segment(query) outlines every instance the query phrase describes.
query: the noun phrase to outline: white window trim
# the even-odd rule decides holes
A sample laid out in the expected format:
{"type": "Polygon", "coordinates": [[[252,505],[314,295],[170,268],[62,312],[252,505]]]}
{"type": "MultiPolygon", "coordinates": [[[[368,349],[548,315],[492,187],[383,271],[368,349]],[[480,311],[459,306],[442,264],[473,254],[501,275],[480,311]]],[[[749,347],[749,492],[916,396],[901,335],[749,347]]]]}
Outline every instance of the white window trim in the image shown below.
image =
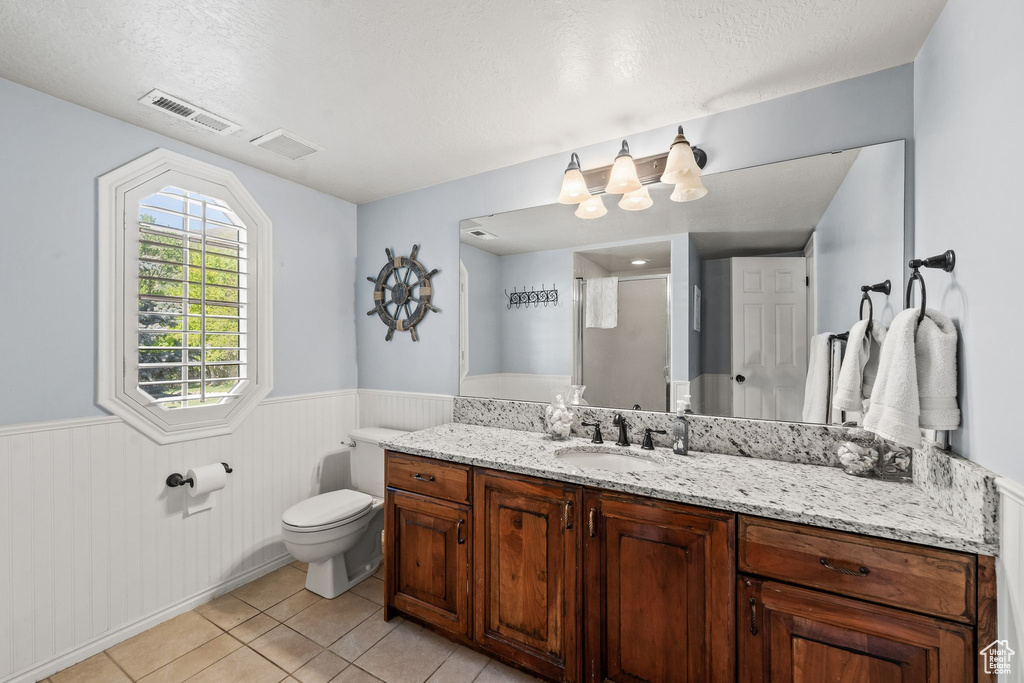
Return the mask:
{"type": "Polygon", "coordinates": [[[232,172],[161,148],[100,177],[98,183],[98,368],[97,391],[99,404],[159,444],[166,444],[227,434],[232,432],[271,390],[273,385],[272,254],[272,221],[232,172]],[[227,410],[214,410],[214,417],[202,407],[188,409],[197,419],[184,422],[167,423],[126,393],[124,378],[128,355],[138,353],[135,348],[125,348],[126,325],[138,326],[137,310],[125,311],[126,277],[124,250],[126,215],[124,197],[135,188],[166,172],[183,173],[224,187],[223,198],[246,214],[252,222],[249,239],[256,245],[256,304],[254,313],[256,350],[254,359],[250,358],[250,384],[238,399],[232,400],[227,410]]]}

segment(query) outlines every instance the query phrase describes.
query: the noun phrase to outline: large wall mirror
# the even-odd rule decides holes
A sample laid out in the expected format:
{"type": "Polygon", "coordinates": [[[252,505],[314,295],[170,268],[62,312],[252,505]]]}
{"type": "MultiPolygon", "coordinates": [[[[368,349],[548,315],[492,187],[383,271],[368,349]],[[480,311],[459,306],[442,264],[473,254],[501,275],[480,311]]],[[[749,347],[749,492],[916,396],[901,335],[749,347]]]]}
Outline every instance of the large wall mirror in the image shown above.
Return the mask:
{"type": "Polygon", "coordinates": [[[709,194],[692,202],[670,202],[671,186],[656,183],[648,186],[654,204],[642,212],[619,209],[617,195],[604,196],[607,214],[587,221],[574,216],[575,206],[558,203],[461,221],[461,330],[460,395],[546,402],[573,385],[585,386],[581,399],[592,406],[660,411],[673,410],[677,399],[689,394],[695,413],[772,420],[840,423],[849,416],[835,415],[818,389],[822,373],[838,374],[843,334],[857,321],[863,286],[891,280],[893,293],[871,292],[873,317],[885,327],[901,306],[904,263],[904,140],[703,176],[709,194]]]}

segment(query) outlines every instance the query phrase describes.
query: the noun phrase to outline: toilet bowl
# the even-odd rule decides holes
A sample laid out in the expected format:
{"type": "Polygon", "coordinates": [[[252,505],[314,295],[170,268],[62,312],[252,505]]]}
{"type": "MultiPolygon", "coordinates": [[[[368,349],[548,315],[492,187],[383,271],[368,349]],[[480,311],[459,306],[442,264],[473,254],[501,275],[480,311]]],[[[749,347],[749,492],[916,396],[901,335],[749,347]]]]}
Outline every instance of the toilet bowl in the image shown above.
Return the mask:
{"type": "Polygon", "coordinates": [[[380,441],[402,434],[397,430],[369,428],[351,431],[350,436],[355,443],[350,458],[353,488],[324,493],[299,502],[287,509],[282,516],[282,531],[286,549],[295,558],[308,564],[306,589],[328,599],[336,597],[375,572],[381,561],[381,532],[384,527],[384,459],[380,441]]]}

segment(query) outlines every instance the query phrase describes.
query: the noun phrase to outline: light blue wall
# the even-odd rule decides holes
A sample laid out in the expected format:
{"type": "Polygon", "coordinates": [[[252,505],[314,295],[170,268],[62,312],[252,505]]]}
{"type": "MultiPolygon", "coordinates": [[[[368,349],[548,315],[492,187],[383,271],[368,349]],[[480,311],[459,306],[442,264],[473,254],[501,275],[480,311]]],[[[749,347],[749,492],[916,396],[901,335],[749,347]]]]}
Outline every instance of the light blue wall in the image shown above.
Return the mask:
{"type": "Polygon", "coordinates": [[[916,253],[923,258],[953,248],[957,254],[956,270],[951,274],[930,270],[925,272],[929,304],[954,317],[960,331],[960,393],[964,427],[953,433],[953,448],[1003,475],[1024,483],[1024,459],[1020,452],[1017,410],[1024,372],[1015,352],[1024,337],[1024,319],[1021,315],[1022,280],[1017,262],[1024,251],[1024,206],[1022,202],[1024,130],[1019,119],[1024,108],[1024,81],[1019,70],[1024,61],[1024,42],[1019,35],[1024,24],[1024,4],[1017,0],[950,0],[915,61],[916,213],[916,253]]]}
{"type": "Polygon", "coordinates": [[[545,306],[513,308],[501,307],[501,372],[549,375],[570,375],[572,371],[572,249],[563,249],[502,256],[500,260],[502,296],[506,288],[510,293],[515,286],[520,292],[524,289],[558,286],[560,296],[558,306],[545,306]]]}
{"type": "Polygon", "coordinates": [[[0,381],[0,425],[103,415],[96,402],[97,177],[160,146],[232,170],[274,221],[274,325],[275,395],[288,395],[356,387],[357,381],[353,305],[356,241],[356,208],[352,204],[13,83],[0,78],[0,128],[7,131],[0,152],[0,307],[0,358],[4,359],[0,381]]]}
{"type": "Polygon", "coordinates": [[[469,341],[469,375],[476,375],[497,373],[501,371],[501,312],[504,307],[501,285],[500,260],[498,256],[463,243],[461,250],[461,260],[468,273],[469,341]]]}
{"type": "MultiPolygon", "coordinates": [[[[357,316],[360,387],[379,389],[451,393],[458,392],[458,224],[461,219],[552,203],[569,156],[566,150],[547,157],[364,204],[358,207],[358,272],[375,272],[380,266],[386,246],[405,254],[415,242],[421,243],[421,258],[426,265],[442,269],[434,281],[436,303],[443,313],[430,315],[419,328],[421,342],[414,344],[407,334],[397,335],[391,343],[384,343],[382,325],[372,318],[357,316]]],[[[709,152],[710,159],[706,174],[913,136],[913,67],[906,65],[742,108],[685,122],[687,136],[709,152]]],[[[640,157],[664,151],[676,133],[675,125],[627,136],[635,156],[640,157]]],[[[622,141],[618,139],[576,150],[587,168],[611,163],[622,141]]],[[[369,308],[371,286],[364,281],[356,287],[361,307],[369,308]]]]}
{"type": "Polygon", "coordinates": [[[815,246],[817,289],[818,327],[823,332],[846,332],[856,320],[861,285],[892,280],[892,295],[873,293],[874,318],[887,325],[902,307],[902,285],[906,272],[904,254],[904,142],[898,141],[862,149],[816,227],[815,246]]]}
{"type": "Polygon", "coordinates": [[[671,311],[671,381],[687,381],[690,377],[690,361],[689,353],[690,337],[686,326],[689,315],[690,280],[689,271],[692,240],[687,232],[668,237],[671,247],[671,279],[670,283],[671,295],[670,307],[671,311]]]}

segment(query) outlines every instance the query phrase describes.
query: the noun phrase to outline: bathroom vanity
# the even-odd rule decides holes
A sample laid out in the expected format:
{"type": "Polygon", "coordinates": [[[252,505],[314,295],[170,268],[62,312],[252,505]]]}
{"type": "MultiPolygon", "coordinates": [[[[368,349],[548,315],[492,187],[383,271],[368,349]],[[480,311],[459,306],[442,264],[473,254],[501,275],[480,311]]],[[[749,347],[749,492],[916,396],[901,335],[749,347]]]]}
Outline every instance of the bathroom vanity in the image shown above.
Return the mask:
{"type": "Polygon", "coordinates": [[[452,423],[385,442],[387,494],[387,618],[402,615],[535,674],[556,681],[848,681],[852,682],[925,681],[944,683],[991,680],[979,671],[977,650],[995,639],[994,545],[958,523],[917,486],[853,478],[836,468],[729,455],[676,456],[664,449],[604,448],[657,466],[617,472],[579,466],[564,455],[594,448],[583,438],[555,443],[540,433],[452,423]]]}

